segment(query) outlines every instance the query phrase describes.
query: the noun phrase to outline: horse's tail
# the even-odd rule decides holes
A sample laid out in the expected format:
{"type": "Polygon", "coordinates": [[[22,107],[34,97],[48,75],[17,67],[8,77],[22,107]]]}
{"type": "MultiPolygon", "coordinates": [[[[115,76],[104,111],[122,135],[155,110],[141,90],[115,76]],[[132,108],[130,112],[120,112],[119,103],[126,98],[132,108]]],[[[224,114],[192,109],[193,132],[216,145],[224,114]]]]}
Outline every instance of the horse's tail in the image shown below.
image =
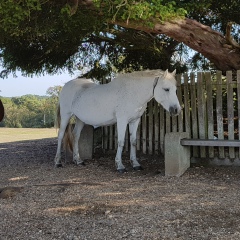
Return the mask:
{"type": "Polygon", "coordinates": [[[55,124],[56,129],[60,128],[61,119],[60,110],[60,104],[58,103],[57,109],[56,113],[55,124]]]}
{"type": "MultiPolygon", "coordinates": [[[[63,139],[63,149],[67,150],[68,148],[71,152],[73,150],[73,146],[72,144],[74,136],[73,137],[72,128],[72,124],[68,123],[67,127],[66,127],[63,139]]],[[[60,108],[60,103],[59,105],[58,103],[56,116],[55,123],[56,128],[60,128],[61,121],[60,108]]]]}
{"type": "Polygon", "coordinates": [[[67,150],[73,151],[73,144],[72,144],[74,139],[73,132],[72,124],[68,123],[68,124],[65,131],[63,139],[63,147],[65,150],[69,149],[67,150]]]}

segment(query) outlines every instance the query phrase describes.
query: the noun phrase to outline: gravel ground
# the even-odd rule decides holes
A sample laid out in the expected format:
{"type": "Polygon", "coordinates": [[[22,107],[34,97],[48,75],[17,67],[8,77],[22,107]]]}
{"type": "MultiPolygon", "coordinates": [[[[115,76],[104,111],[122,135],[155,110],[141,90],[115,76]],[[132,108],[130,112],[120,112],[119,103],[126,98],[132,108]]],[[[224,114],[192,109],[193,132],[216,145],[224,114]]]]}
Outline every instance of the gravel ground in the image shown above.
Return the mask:
{"type": "Polygon", "coordinates": [[[119,174],[115,171],[114,156],[110,155],[101,156],[96,154],[92,160],[88,160],[85,167],[78,167],[70,163],[66,163],[63,168],[57,169],[53,168],[53,160],[55,153],[57,140],[53,138],[0,144],[0,240],[32,239],[45,240],[52,239],[81,240],[94,240],[129,239],[134,240],[144,239],[149,240],[178,239],[185,240],[192,239],[196,240],[211,239],[240,239],[240,193],[239,188],[240,168],[212,167],[191,167],[181,178],[172,178],[164,176],[163,162],[157,157],[151,157],[141,156],[140,161],[145,170],[138,172],[131,171],[129,162],[125,159],[125,165],[129,167],[129,172],[125,174],[119,174]]]}

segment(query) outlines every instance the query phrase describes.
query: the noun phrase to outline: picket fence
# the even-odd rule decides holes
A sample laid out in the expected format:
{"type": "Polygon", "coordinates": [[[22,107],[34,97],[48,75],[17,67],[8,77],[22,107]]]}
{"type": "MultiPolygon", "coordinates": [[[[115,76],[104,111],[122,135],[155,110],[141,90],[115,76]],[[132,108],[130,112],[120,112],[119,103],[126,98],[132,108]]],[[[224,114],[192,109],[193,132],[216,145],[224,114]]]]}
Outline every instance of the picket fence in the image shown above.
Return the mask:
{"type": "MultiPolygon", "coordinates": [[[[240,132],[240,96],[240,69],[234,75],[232,71],[228,71],[224,77],[220,71],[213,74],[206,72],[201,72],[186,74],[180,74],[176,76],[177,82],[177,93],[180,103],[183,107],[182,113],[176,117],[170,117],[169,113],[164,110],[154,99],[149,102],[147,109],[141,118],[137,133],[137,150],[144,154],[164,154],[164,137],[167,132],[189,132],[192,138],[205,139],[240,139],[239,130],[240,132]]],[[[192,147],[191,153],[193,158],[239,159],[240,155],[240,148],[210,147],[192,147]]],[[[102,148],[105,150],[112,150],[117,149],[117,132],[116,125],[102,128],[102,148]]],[[[124,151],[128,152],[130,148],[129,133],[128,128],[125,137],[125,142],[124,151]]]]}

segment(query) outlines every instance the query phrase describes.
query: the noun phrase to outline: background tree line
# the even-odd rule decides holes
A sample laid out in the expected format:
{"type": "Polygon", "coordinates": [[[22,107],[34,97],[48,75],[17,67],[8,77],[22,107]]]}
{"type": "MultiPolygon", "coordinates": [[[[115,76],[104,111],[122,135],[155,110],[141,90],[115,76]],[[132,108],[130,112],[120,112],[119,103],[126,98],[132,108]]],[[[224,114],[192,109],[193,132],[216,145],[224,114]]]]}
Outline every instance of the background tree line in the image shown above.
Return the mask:
{"type": "Polygon", "coordinates": [[[0,127],[25,128],[45,128],[54,127],[56,109],[58,102],[58,96],[61,90],[62,86],[49,87],[46,93],[46,96],[30,95],[26,95],[19,97],[14,97],[10,98],[6,97],[1,97],[5,110],[5,116],[3,120],[0,124],[0,127]]]}

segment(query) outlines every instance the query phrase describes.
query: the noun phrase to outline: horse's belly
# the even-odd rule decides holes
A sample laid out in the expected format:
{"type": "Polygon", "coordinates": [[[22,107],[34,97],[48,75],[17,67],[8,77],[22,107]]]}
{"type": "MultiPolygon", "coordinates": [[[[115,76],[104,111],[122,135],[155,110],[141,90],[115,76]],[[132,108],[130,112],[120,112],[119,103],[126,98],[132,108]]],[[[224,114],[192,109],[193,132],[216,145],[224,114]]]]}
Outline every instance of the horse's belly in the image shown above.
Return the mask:
{"type": "Polygon", "coordinates": [[[115,124],[117,122],[116,119],[99,119],[97,120],[85,118],[83,117],[81,120],[86,124],[91,125],[95,127],[106,126],[115,124]]]}
{"type": "Polygon", "coordinates": [[[80,109],[79,110],[79,111],[73,113],[78,117],[78,118],[86,124],[88,124],[94,126],[102,126],[111,125],[116,123],[116,118],[114,113],[108,113],[105,111],[100,111],[97,109],[94,110],[96,111],[92,111],[89,109],[85,109],[84,111],[80,109]]]}

